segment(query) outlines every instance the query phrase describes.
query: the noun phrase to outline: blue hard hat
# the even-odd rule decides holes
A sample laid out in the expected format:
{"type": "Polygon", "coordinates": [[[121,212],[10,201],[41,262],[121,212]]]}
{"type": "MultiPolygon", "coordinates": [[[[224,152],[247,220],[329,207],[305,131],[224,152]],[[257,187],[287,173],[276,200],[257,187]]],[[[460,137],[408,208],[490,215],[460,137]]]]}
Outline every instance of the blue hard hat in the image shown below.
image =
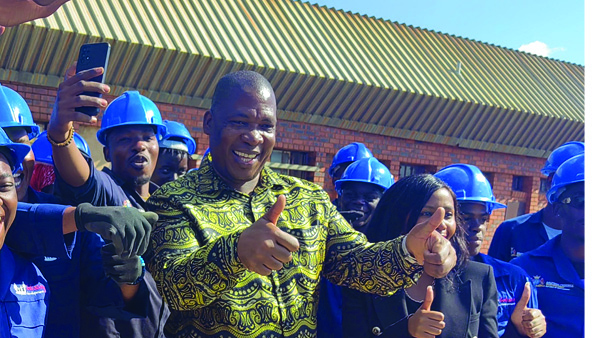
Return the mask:
{"type": "Polygon", "coordinates": [[[338,165],[348,162],[353,162],[363,158],[372,158],[373,156],[372,152],[362,143],[357,142],[353,142],[341,148],[334,156],[332,164],[329,169],[330,176],[333,176],[334,171],[338,165]]]}
{"type": "Polygon", "coordinates": [[[12,142],[8,136],[1,127],[0,130],[0,150],[6,150],[6,153],[12,157],[8,160],[11,160],[12,170],[13,174],[20,168],[22,163],[24,159],[30,151],[31,147],[27,144],[17,143],[12,142]]]}
{"type": "Polygon", "coordinates": [[[367,158],[363,158],[352,163],[347,167],[341,179],[337,180],[335,183],[335,188],[339,195],[341,193],[343,182],[361,182],[374,184],[386,190],[394,183],[394,179],[388,168],[382,163],[374,157],[367,158]]]}
{"type": "Polygon", "coordinates": [[[446,183],[454,192],[459,202],[477,202],[484,203],[489,214],[495,209],[506,208],[506,205],[497,202],[493,194],[491,185],[479,168],[473,165],[459,163],[447,166],[439,170],[434,176],[446,183]]]}
{"type": "Polygon", "coordinates": [[[160,141],[166,133],[166,128],[163,124],[161,114],[157,106],[149,99],[141,94],[137,91],[127,91],[115,99],[109,104],[104,113],[100,129],[97,133],[98,141],[105,146],[107,143],[107,132],[113,128],[128,125],[147,125],[156,127],[156,136],[160,141]]]}
{"type": "Polygon", "coordinates": [[[10,88],[0,85],[0,127],[4,128],[15,127],[22,127],[26,129],[30,140],[34,139],[40,132],[39,126],[34,121],[30,109],[24,98],[15,91],[10,88]]]}
{"type": "Polygon", "coordinates": [[[166,127],[166,134],[160,142],[159,144],[160,148],[168,148],[181,149],[180,146],[181,144],[188,154],[194,154],[196,149],[196,141],[192,137],[190,133],[184,124],[174,121],[164,120],[163,122],[166,127]]]}
{"type": "Polygon", "coordinates": [[[554,150],[549,156],[544,166],[541,170],[541,173],[546,176],[548,176],[556,171],[561,164],[570,158],[585,152],[585,146],[584,142],[574,141],[564,143],[564,144],[554,150]]]}
{"type": "Polygon", "coordinates": [[[547,200],[552,204],[559,198],[560,194],[564,191],[566,186],[575,183],[584,182],[585,178],[585,157],[584,152],[567,160],[559,166],[555,173],[552,181],[552,185],[546,195],[547,200]]]}
{"type": "MultiPolygon", "coordinates": [[[[31,147],[34,153],[35,161],[38,162],[44,163],[49,165],[53,165],[52,150],[52,146],[47,137],[47,131],[43,131],[32,144],[31,147]]],[[[86,155],[90,156],[90,150],[88,144],[82,136],[75,132],[73,136],[73,139],[78,149],[82,150],[86,155]]]]}

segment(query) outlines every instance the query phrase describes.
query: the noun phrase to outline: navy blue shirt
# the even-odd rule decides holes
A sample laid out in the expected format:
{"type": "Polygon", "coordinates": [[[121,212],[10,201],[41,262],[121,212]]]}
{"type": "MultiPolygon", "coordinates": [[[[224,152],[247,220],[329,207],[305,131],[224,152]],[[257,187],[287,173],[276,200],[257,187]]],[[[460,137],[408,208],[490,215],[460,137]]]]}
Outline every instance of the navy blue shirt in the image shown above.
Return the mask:
{"type": "MultiPolygon", "coordinates": [[[[116,176],[110,169],[106,168],[100,171],[95,168],[91,159],[86,157],[90,170],[90,177],[81,187],[70,187],[61,177],[56,167],[55,169],[56,179],[55,183],[62,199],[70,204],[75,205],[86,202],[96,206],[125,206],[134,207],[140,210],[145,210],[145,202],[135,190],[133,186],[126,183],[116,176]]],[[[143,279],[148,288],[149,298],[148,316],[144,318],[133,318],[129,320],[121,320],[108,317],[102,317],[84,313],[82,318],[84,331],[81,336],[93,338],[98,337],[164,337],[163,328],[170,312],[165,302],[159,294],[154,279],[147,270],[143,279]]],[[[157,185],[150,183],[150,193],[157,189],[157,185]]]]}
{"type": "Polygon", "coordinates": [[[549,239],[542,222],[542,209],[536,213],[522,215],[512,219],[507,220],[500,224],[496,230],[492,240],[488,251],[488,255],[503,261],[508,262],[512,259],[517,257],[524,253],[535,249],[543,244],[549,239]]]}
{"type": "Polygon", "coordinates": [[[560,246],[561,235],[558,235],[538,248],[522,255],[511,262],[521,267],[530,275],[536,288],[540,307],[546,319],[547,332],[542,338],[579,337],[584,337],[584,320],[585,316],[584,307],[585,284],[576,271],[572,263],[565,255],[560,246]]]}
{"type": "MultiPolygon", "coordinates": [[[[513,324],[508,325],[512,314],[515,308],[517,303],[520,299],[524,290],[525,283],[531,281],[525,271],[518,266],[498,260],[484,254],[479,253],[472,259],[478,262],[492,265],[498,293],[498,310],[497,314],[498,328],[498,333],[500,337],[522,337],[518,332],[513,324]]],[[[538,308],[537,292],[533,284],[531,283],[531,297],[527,305],[528,308],[538,308]]]]}
{"type": "Polygon", "coordinates": [[[43,336],[47,309],[49,298],[49,286],[39,270],[34,264],[15,254],[5,245],[0,251],[0,305],[0,338],[16,337],[21,338],[37,338],[43,336]]]}
{"type": "Polygon", "coordinates": [[[317,315],[317,338],[342,338],[342,287],[337,285],[333,284],[325,278],[321,276],[320,287],[320,292],[317,315]]]}
{"type": "Polygon", "coordinates": [[[30,204],[19,202],[17,210],[17,216],[6,238],[6,244],[14,248],[27,259],[35,263],[47,279],[52,295],[49,302],[45,338],[80,337],[81,307],[92,313],[105,315],[116,318],[128,319],[134,317],[143,317],[147,315],[147,300],[143,301],[142,296],[148,297],[147,287],[143,284],[134,300],[128,303],[126,307],[118,284],[105,275],[102,264],[100,250],[104,243],[100,236],[91,232],[78,232],[71,234],[73,238],[66,243],[62,234],[63,212],[68,206],[49,204],[30,204]]]}

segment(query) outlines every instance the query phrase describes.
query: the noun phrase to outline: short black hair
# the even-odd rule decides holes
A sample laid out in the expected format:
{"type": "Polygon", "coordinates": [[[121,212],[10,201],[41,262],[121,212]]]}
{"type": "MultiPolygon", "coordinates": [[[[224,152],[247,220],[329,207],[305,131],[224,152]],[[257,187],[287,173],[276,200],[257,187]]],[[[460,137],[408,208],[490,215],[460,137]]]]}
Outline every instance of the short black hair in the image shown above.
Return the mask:
{"type": "Polygon", "coordinates": [[[246,93],[250,90],[260,89],[262,88],[269,89],[273,96],[274,92],[272,86],[264,76],[256,72],[244,70],[227,74],[220,79],[217,84],[213,95],[210,110],[216,110],[221,105],[232,100],[233,97],[239,97],[239,89],[241,93],[246,93]]]}

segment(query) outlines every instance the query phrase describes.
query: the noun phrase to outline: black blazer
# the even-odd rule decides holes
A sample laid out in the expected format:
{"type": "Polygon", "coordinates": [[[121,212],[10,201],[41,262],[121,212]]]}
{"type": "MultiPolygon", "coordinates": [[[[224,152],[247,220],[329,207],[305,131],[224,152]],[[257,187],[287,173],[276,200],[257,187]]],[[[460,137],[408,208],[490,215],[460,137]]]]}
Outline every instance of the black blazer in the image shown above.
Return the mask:
{"type": "MultiPolygon", "coordinates": [[[[498,337],[497,328],[497,312],[498,302],[496,285],[492,267],[486,264],[470,261],[460,275],[454,279],[454,285],[445,279],[436,280],[434,292],[434,300],[430,309],[444,313],[445,328],[439,337],[451,338],[468,337],[498,337]]],[[[408,314],[404,290],[399,291],[392,296],[386,297],[361,293],[352,289],[343,288],[343,338],[388,337],[411,337],[408,331],[408,314]]]]}

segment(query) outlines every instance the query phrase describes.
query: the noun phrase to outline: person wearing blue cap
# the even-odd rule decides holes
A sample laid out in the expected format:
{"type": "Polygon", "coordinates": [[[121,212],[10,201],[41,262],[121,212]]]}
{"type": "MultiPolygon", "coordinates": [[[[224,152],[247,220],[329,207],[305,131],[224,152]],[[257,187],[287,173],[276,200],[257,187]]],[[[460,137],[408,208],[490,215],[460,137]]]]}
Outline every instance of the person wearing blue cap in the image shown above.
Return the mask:
{"type": "MultiPolygon", "coordinates": [[[[338,150],[334,157],[331,165],[328,172],[332,180],[332,184],[335,186],[336,181],[342,178],[345,171],[348,166],[355,161],[364,158],[372,158],[373,156],[372,152],[367,148],[365,144],[358,142],[354,142],[345,146],[338,150]]],[[[338,201],[336,198],[332,203],[337,206],[338,201]]]]}
{"type": "Polygon", "coordinates": [[[175,180],[179,177],[184,176],[188,170],[188,159],[195,153],[196,147],[196,142],[192,137],[187,128],[181,123],[174,121],[163,120],[166,127],[166,134],[163,139],[159,141],[159,155],[156,167],[151,178],[152,182],[160,186],[168,182],[175,180]]]}
{"type": "MultiPolygon", "coordinates": [[[[35,164],[32,175],[30,184],[33,189],[37,191],[53,194],[55,177],[54,170],[54,165],[52,155],[52,146],[47,137],[47,131],[42,131],[31,146],[33,152],[35,157],[35,164]]],[[[86,156],[90,157],[91,155],[89,147],[86,141],[82,136],[75,132],[73,140],[77,146],[86,156]]]]}
{"type": "Polygon", "coordinates": [[[585,229],[585,155],[583,153],[569,159],[560,165],[554,175],[551,187],[546,196],[549,202],[554,207],[556,215],[562,219],[563,223],[562,233],[536,249],[532,250],[513,260],[512,263],[521,267],[530,275],[536,288],[540,307],[544,313],[547,323],[547,332],[544,337],[585,337],[585,331],[585,229]]]}
{"type": "MultiPolygon", "coordinates": [[[[355,230],[364,233],[371,217],[383,193],[394,183],[394,179],[389,169],[374,157],[365,157],[351,163],[344,171],[342,178],[335,182],[335,188],[338,194],[338,210],[355,230]]],[[[342,292],[341,287],[333,284],[323,277],[320,286],[320,299],[318,311],[318,323],[317,332],[319,338],[332,337],[342,338],[342,292]]]]}
{"type": "Polygon", "coordinates": [[[1,204],[0,213],[0,265],[2,273],[0,275],[0,337],[15,337],[24,338],[42,337],[44,333],[46,314],[49,301],[49,285],[37,267],[32,263],[13,253],[9,247],[5,245],[5,238],[16,216],[18,201],[13,173],[30,151],[30,147],[26,145],[13,143],[2,129],[0,129],[0,200],[1,204]]]}
{"type": "MultiPolygon", "coordinates": [[[[158,107],[149,99],[136,91],[128,91],[119,96],[108,105],[106,99],[83,95],[82,92],[94,92],[106,94],[110,91],[110,86],[88,80],[102,73],[104,68],[95,68],[77,73],[74,65],[68,69],[65,80],[59,87],[55,104],[48,128],[48,139],[52,145],[56,179],[56,187],[61,197],[71,205],[106,206],[130,206],[144,211],[146,198],[158,187],[150,181],[157,162],[159,149],[158,141],[162,139],[166,131],[158,107]],[[98,141],[105,146],[103,150],[106,161],[111,162],[111,169],[105,168],[100,171],[95,168],[91,159],[83,155],[72,141],[74,136],[73,122],[95,122],[97,117],[77,112],[75,108],[83,106],[105,108],[100,129],[97,134],[98,141]]],[[[169,315],[168,307],[158,293],[152,275],[145,271],[144,260],[138,257],[136,261],[142,274],[129,286],[132,293],[136,292],[138,283],[145,283],[150,291],[150,306],[148,316],[124,321],[106,317],[97,317],[85,312],[82,336],[89,337],[163,337],[163,327],[169,315]]],[[[122,253],[128,257],[129,252],[122,253]]],[[[146,232],[142,237],[149,236],[146,232]]]]}
{"type": "Polygon", "coordinates": [[[542,336],[546,331],[545,318],[538,307],[535,287],[530,284],[530,277],[519,267],[488,256],[480,252],[486,231],[486,225],[493,210],[507,206],[497,202],[495,198],[490,183],[478,167],[472,165],[459,163],[450,165],[439,170],[434,176],[446,183],[455,193],[466,233],[467,245],[472,260],[492,266],[498,292],[498,334],[502,337],[528,337],[537,338],[542,336]]]}
{"type": "MultiPolygon", "coordinates": [[[[39,135],[40,129],[34,121],[29,107],[24,98],[14,90],[5,86],[0,85],[0,126],[6,133],[12,142],[26,144],[28,144],[39,135]]],[[[34,153],[31,151],[19,166],[15,174],[15,181],[18,197],[20,202],[36,203],[58,203],[59,199],[52,195],[36,191],[30,187],[30,183],[33,173],[35,161],[34,153]]]]}
{"type": "MultiPolygon", "coordinates": [[[[554,206],[548,203],[545,207],[537,212],[523,215],[504,221],[497,227],[489,248],[488,254],[493,257],[507,262],[523,253],[534,249],[540,246],[549,240],[560,234],[563,225],[561,219],[556,215],[554,206]]],[[[548,177],[548,182],[551,183],[554,173],[561,164],[570,158],[579,154],[584,153],[585,146],[583,142],[572,141],[564,144],[553,151],[550,155],[541,171],[542,174],[548,177]]]]}

